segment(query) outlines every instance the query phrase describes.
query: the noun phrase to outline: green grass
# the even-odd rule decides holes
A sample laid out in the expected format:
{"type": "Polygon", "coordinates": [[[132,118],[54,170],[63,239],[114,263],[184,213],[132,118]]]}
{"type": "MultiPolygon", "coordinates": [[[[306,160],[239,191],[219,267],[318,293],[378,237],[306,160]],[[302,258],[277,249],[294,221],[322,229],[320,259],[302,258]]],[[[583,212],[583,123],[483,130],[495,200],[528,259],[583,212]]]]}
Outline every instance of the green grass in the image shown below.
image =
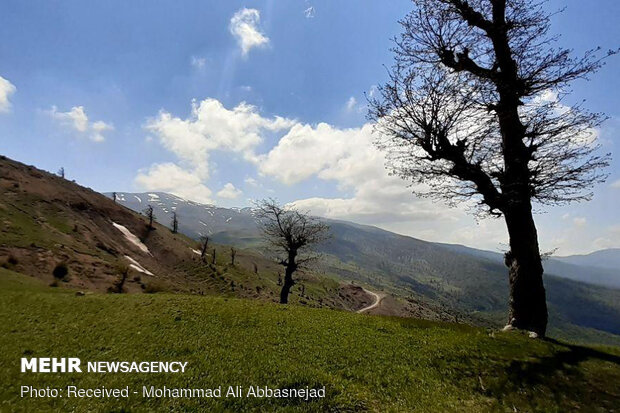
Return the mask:
{"type": "Polygon", "coordinates": [[[529,339],[517,333],[502,333],[461,325],[406,319],[361,315],[339,311],[263,303],[258,301],[172,294],[136,295],[91,294],[77,297],[74,291],[45,287],[30,278],[0,268],[0,341],[1,345],[0,368],[3,384],[0,390],[0,411],[155,411],[424,411],[575,411],[608,411],[617,406],[620,395],[620,350],[611,348],[596,349],[529,339]],[[140,391],[143,385],[202,388],[231,385],[285,387],[326,386],[328,397],[310,402],[287,399],[231,398],[209,399],[146,399],[134,394],[128,399],[20,399],[20,385],[63,387],[70,384],[82,387],[125,387],[140,391]],[[79,357],[83,361],[116,361],[179,360],[189,362],[186,374],[65,374],[19,373],[19,359],[25,357],[79,357]]]}

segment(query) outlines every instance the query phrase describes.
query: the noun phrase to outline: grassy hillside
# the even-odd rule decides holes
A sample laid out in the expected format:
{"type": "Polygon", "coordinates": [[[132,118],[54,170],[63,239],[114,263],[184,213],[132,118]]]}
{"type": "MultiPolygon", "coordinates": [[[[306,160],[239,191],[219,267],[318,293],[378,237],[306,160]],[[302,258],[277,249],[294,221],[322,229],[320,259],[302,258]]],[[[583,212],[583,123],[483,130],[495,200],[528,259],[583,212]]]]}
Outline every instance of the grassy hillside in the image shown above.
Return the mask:
{"type": "MultiPolygon", "coordinates": [[[[143,269],[130,268],[124,291],[131,293],[163,291],[251,298],[270,301],[276,301],[279,295],[278,274],[283,268],[255,252],[242,250],[237,252],[235,264],[231,263],[230,246],[210,243],[206,262],[202,262],[196,252],[197,242],[181,234],[174,234],[162,224],[154,223],[154,229],[148,230],[145,217],[94,191],[31,166],[0,157],[0,267],[39,278],[47,284],[76,287],[85,290],[104,292],[113,286],[120,276],[120,269],[134,263],[143,269]],[[69,273],[61,279],[55,279],[52,272],[60,264],[65,265],[69,273]],[[121,225],[139,240],[143,248],[130,241],[115,225],[121,225]]],[[[291,302],[304,305],[355,310],[364,306],[365,302],[348,293],[347,286],[332,277],[307,272],[298,276],[299,283],[292,291],[291,302]]]]}
{"type": "MultiPolygon", "coordinates": [[[[333,278],[361,283],[377,291],[388,293],[398,309],[390,314],[444,320],[455,320],[481,325],[502,326],[506,323],[508,295],[507,272],[501,254],[459,246],[434,243],[400,235],[374,227],[344,221],[328,220],[333,238],[319,247],[324,256],[314,269],[333,278]]],[[[549,332],[551,336],[581,342],[620,345],[620,289],[588,284],[567,279],[574,276],[580,279],[616,275],[611,269],[600,269],[595,273],[584,267],[548,260],[545,264],[546,272],[545,277],[550,315],[549,332]]],[[[180,230],[190,237],[208,234],[218,242],[261,251],[261,240],[252,208],[224,208],[196,203],[165,193],[121,193],[119,203],[138,211],[149,202],[162,221],[168,220],[172,210],[180,215],[180,230]]]]}
{"type": "Polygon", "coordinates": [[[174,294],[132,295],[92,294],[77,297],[72,290],[50,288],[30,278],[0,268],[0,317],[12,323],[0,323],[0,371],[4,384],[0,390],[0,411],[77,411],[151,411],[155,410],[212,411],[423,411],[427,412],[542,411],[612,411],[620,399],[620,353],[617,349],[589,348],[529,339],[517,333],[503,333],[461,325],[409,319],[362,315],[339,311],[292,306],[285,307],[258,301],[174,294]],[[218,399],[144,399],[139,394],[126,399],[20,399],[18,391],[21,384],[38,386],[123,387],[140,390],[143,385],[177,387],[211,387],[232,385],[285,387],[326,386],[327,397],[310,402],[285,399],[222,398],[218,399]],[[180,360],[189,362],[186,374],[20,374],[18,364],[22,357],[74,356],[86,361],[180,360]]]}

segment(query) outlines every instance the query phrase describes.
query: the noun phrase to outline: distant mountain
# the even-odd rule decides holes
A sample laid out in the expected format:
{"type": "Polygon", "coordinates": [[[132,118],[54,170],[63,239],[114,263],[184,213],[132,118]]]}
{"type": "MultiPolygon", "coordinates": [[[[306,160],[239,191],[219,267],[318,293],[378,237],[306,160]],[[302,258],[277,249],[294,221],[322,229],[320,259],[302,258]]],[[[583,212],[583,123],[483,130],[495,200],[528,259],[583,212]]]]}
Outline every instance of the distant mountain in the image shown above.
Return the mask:
{"type": "MultiPolygon", "coordinates": [[[[455,309],[469,316],[500,324],[506,313],[508,295],[507,272],[502,262],[502,254],[460,246],[428,242],[397,234],[374,227],[344,221],[326,220],[331,225],[332,239],[319,248],[324,255],[320,263],[321,270],[348,280],[358,281],[397,295],[419,299],[450,309],[455,309]]],[[[194,238],[207,234],[216,242],[260,249],[261,243],[255,215],[251,208],[229,209],[195,203],[164,193],[149,193],[133,194],[119,193],[119,202],[135,210],[141,210],[148,204],[152,205],[160,222],[169,223],[173,211],[178,212],[181,231],[194,238]]],[[[550,267],[547,261],[546,282],[552,323],[550,328],[568,332],[568,326],[577,326],[620,334],[620,291],[576,282],[556,276],[549,268],[560,270],[563,276],[585,273],[585,267],[554,261],[550,267]]]]}
{"type": "Polygon", "coordinates": [[[615,248],[613,249],[608,249],[596,251],[585,255],[575,255],[563,257],[556,257],[557,260],[570,264],[591,267],[610,269],[620,272],[620,248],[615,248]]]}
{"type": "MultiPolygon", "coordinates": [[[[620,249],[610,249],[595,252],[587,255],[578,255],[563,257],[552,257],[544,260],[543,264],[546,274],[551,274],[556,276],[586,283],[615,288],[620,288],[620,263],[620,249]]],[[[477,257],[487,259],[500,265],[503,261],[503,255],[499,253],[472,248],[460,245],[440,244],[453,251],[468,254],[477,257]]]]}

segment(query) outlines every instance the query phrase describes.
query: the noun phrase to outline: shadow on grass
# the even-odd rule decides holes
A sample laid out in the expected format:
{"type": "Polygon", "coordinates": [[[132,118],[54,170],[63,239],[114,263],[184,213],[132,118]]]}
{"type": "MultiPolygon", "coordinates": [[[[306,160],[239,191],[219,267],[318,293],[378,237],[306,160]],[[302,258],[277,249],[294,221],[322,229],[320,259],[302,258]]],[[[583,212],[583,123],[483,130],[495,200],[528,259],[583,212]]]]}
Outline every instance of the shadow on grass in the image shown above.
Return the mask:
{"type": "Polygon", "coordinates": [[[546,341],[562,347],[566,349],[557,352],[551,356],[541,357],[532,361],[512,361],[508,369],[508,374],[512,376],[516,381],[520,381],[529,384],[534,384],[541,383],[548,380],[550,376],[557,372],[568,372],[572,370],[580,363],[584,361],[593,359],[603,361],[610,362],[620,366],[620,356],[601,351],[591,348],[560,342],[554,339],[546,339],[546,341]]]}
{"type": "MultiPolygon", "coordinates": [[[[504,380],[500,380],[494,388],[489,389],[498,399],[513,400],[517,394],[528,394],[542,389],[548,398],[556,406],[570,407],[581,406],[612,408],[617,401],[619,396],[614,384],[620,380],[620,356],[591,348],[560,342],[553,339],[545,340],[560,347],[553,355],[524,360],[514,360],[506,367],[504,380]],[[616,364],[612,369],[597,369],[597,374],[588,374],[589,369],[585,369],[579,364],[586,361],[595,361],[606,362],[616,364]]],[[[520,397],[522,402],[528,404],[535,409],[541,405],[532,405],[532,398],[527,397],[520,397]]]]}

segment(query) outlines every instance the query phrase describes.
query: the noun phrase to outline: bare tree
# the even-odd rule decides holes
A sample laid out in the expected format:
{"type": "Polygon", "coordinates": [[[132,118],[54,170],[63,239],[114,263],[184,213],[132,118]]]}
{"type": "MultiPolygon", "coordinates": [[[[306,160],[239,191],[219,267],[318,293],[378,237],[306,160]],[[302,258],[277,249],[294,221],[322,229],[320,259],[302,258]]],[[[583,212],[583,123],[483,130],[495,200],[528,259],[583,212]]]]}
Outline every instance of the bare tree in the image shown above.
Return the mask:
{"type": "Polygon", "coordinates": [[[129,272],[129,266],[125,265],[118,265],[116,269],[118,276],[113,285],[113,286],[108,289],[109,292],[118,293],[124,293],[124,286],[127,280],[129,272]]]}
{"type": "Polygon", "coordinates": [[[64,167],[61,167],[58,171],[57,173],[60,177],[64,179],[65,177],[65,171],[64,167]]]}
{"type": "Polygon", "coordinates": [[[178,219],[177,214],[178,213],[174,212],[173,213],[171,224],[172,228],[172,233],[178,233],[178,219]]]}
{"type": "Polygon", "coordinates": [[[233,247],[231,247],[230,250],[231,261],[231,265],[234,266],[235,264],[235,260],[237,252],[235,248],[233,247]]]}
{"type": "Polygon", "coordinates": [[[317,244],[328,238],[329,234],[329,226],[315,218],[291,208],[281,206],[273,199],[260,201],[256,204],[258,209],[257,217],[261,220],[261,227],[264,238],[284,256],[278,259],[279,263],[285,267],[285,274],[280,296],[280,303],[287,304],[290,290],[294,284],[293,275],[300,266],[316,257],[310,256],[301,256],[301,254],[307,253],[317,244]]]}
{"type": "Polygon", "coordinates": [[[564,102],[570,82],[583,78],[601,67],[604,58],[618,51],[610,51],[598,58],[595,50],[587,52],[584,57],[574,59],[569,51],[554,44],[556,38],[549,34],[550,16],[543,8],[544,1],[513,0],[413,0],[417,8],[401,21],[402,33],[395,41],[395,64],[389,72],[390,80],[379,89],[378,97],[370,98],[370,118],[375,120],[379,134],[378,146],[386,151],[389,171],[411,182],[415,193],[445,200],[451,205],[464,201],[476,201],[478,214],[505,218],[510,241],[510,249],[506,254],[510,285],[509,326],[535,332],[542,337],[546,332],[547,312],[541,257],[532,209],[533,203],[551,205],[591,199],[591,186],[604,180],[607,176],[600,170],[608,165],[609,155],[600,155],[593,131],[604,120],[604,116],[564,102]]]}
{"type": "Polygon", "coordinates": [[[212,264],[215,265],[216,263],[216,250],[214,247],[212,253],[213,253],[212,258],[212,264]]]}
{"type": "Polygon", "coordinates": [[[149,204],[144,210],[143,212],[146,216],[148,220],[148,229],[150,230],[154,230],[153,223],[155,220],[153,207],[149,204]]]}
{"type": "Polygon", "coordinates": [[[116,203],[117,199],[117,193],[115,192],[113,192],[112,195],[113,202],[116,203]]]}
{"type": "Polygon", "coordinates": [[[208,246],[209,241],[209,237],[207,236],[202,236],[200,237],[201,245],[201,260],[204,260],[208,246]]]}

